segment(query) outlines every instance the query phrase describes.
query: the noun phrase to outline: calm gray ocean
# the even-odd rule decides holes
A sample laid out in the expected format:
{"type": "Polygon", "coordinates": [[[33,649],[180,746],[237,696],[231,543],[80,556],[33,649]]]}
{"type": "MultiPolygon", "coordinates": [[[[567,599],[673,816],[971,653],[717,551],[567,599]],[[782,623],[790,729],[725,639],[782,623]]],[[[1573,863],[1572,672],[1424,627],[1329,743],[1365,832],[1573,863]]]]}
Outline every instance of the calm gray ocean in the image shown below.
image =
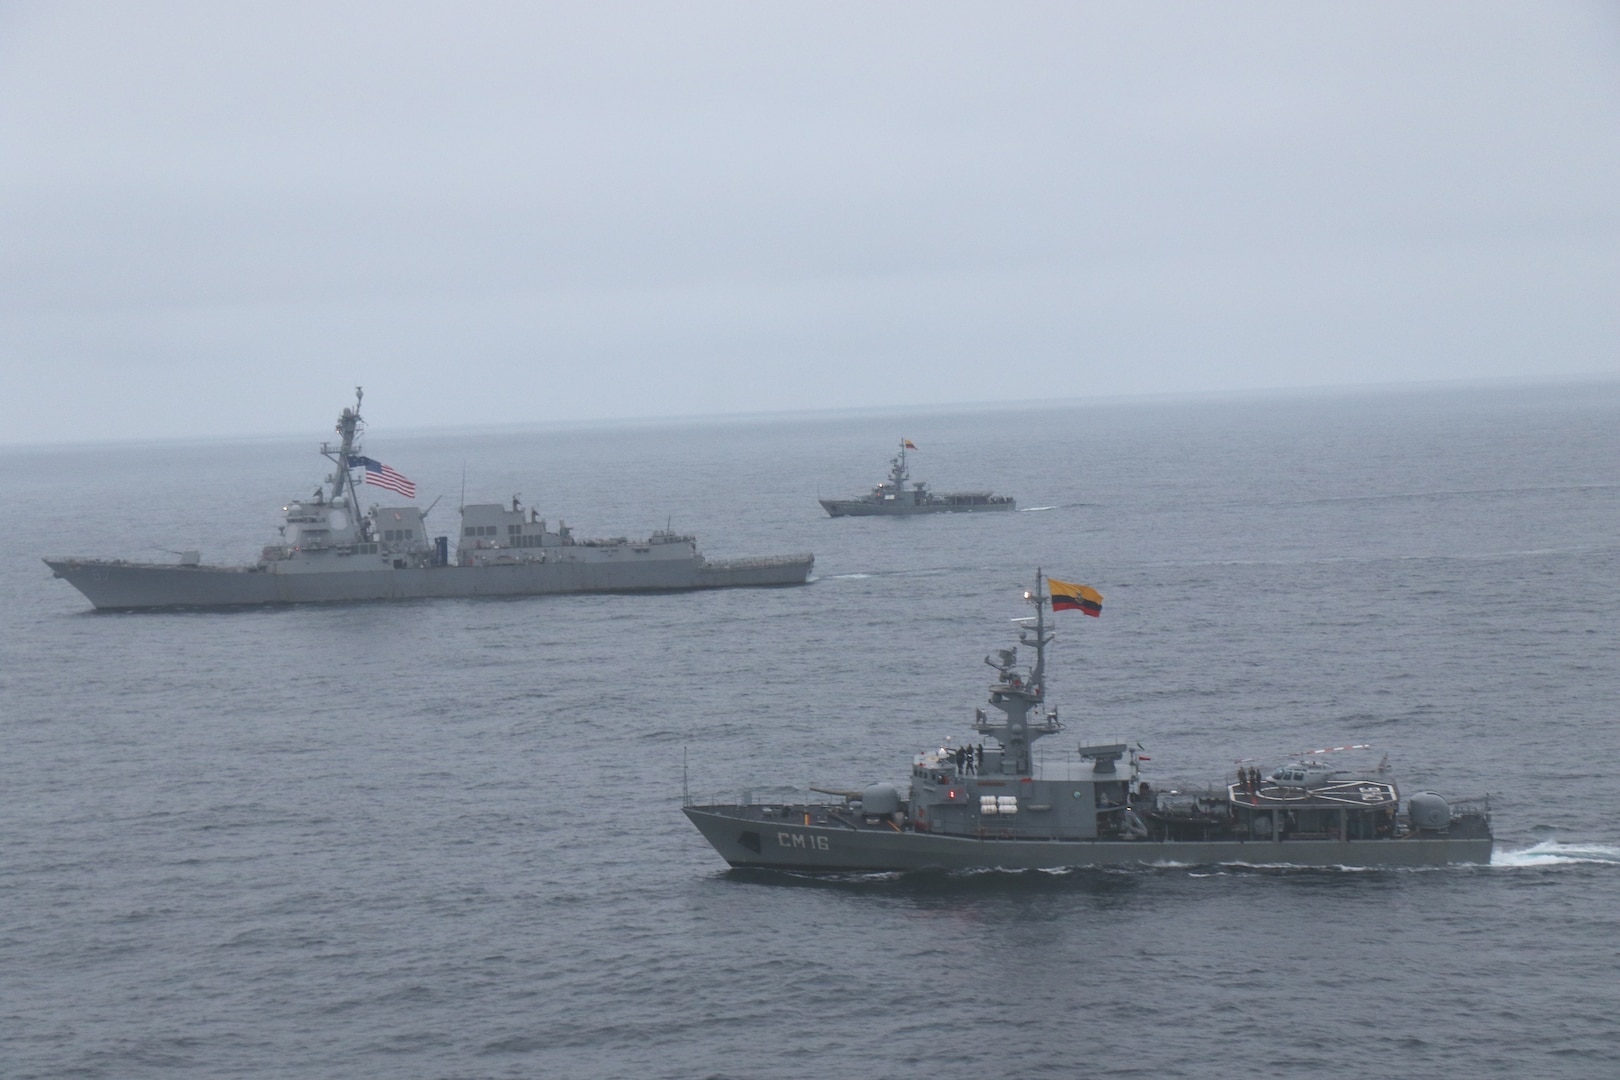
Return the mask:
{"type": "Polygon", "coordinates": [[[1620,382],[1029,407],[989,411],[411,435],[389,430],[386,387],[372,388],[367,452],[414,478],[446,534],[460,499],[523,499],[586,536],[691,530],[711,557],[814,550],[816,580],[796,589],[99,616],[38,560],[49,553],[145,557],[199,547],[208,561],[247,561],[274,538],[278,507],[320,483],[327,464],[313,452],[347,395],[312,404],[308,435],[281,441],[0,450],[0,732],[0,1075],[9,1078],[939,1077],[1322,1077],[1604,1078],[1620,1074],[1620,382]],[[1062,615],[1048,685],[1074,740],[1120,736],[1147,746],[1153,782],[1220,780],[1240,757],[1268,764],[1309,747],[1371,742],[1408,790],[1491,795],[1499,846],[1492,866],[1412,872],[1189,867],[815,879],[729,871],[679,813],[685,760],[694,797],[905,780],[912,753],[965,732],[1036,567],[1106,594],[1101,620],[1062,615]],[[913,473],[940,488],[990,488],[1019,497],[1019,514],[829,520],[814,498],[866,489],[902,435],[919,444],[913,473]]]}

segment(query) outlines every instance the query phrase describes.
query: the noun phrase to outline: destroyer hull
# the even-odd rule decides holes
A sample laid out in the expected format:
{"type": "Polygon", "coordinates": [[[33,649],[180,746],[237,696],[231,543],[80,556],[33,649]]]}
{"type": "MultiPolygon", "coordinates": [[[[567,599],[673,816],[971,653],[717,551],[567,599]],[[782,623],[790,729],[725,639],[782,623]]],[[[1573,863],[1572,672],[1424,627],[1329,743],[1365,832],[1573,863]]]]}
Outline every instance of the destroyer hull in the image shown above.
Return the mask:
{"type": "Polygon", "coordinates": [[[721,588],[799,585],[805,583],[814,564],[812,555],[711,561],[673,560],[610,562],[565,561],[495,565],[349,569],[328,571],[285,571],[276,563],[250,567],[184,566],[81,559],[46,559],[54,574],[80,590],[97,610],[234,607],[257,605],[469,597],[509,597],[598,592],[678,591],[721,588]]]}
{"type": "Polygon", "coordinates": [[[824,499],[818,500],[830,516],[906,516],[939,513],[978,513],[1016,510],[1016,503],[1010,499],[1001,502],[952,504],[914,504],[869,502],[862,500],[841,500],[824,499]]]}
{"type": "Polygon", "coordinates": [[[1405,838],[1343,841],[1307,839],[1266,840],[1170,841],[1095,839],[1061,840],[982,838],[841,825],[803,824],[796,820],[764,820],[748,815],[748,807],[692,806],[683,808],[688,818],[731,866],[817,873],[997,869],[1052,869],[1123,865],[1217,865],[1224,864],[1373,867],[1414,867],[1491,862],[1491,837],[1409,836],[1405,838]]]}

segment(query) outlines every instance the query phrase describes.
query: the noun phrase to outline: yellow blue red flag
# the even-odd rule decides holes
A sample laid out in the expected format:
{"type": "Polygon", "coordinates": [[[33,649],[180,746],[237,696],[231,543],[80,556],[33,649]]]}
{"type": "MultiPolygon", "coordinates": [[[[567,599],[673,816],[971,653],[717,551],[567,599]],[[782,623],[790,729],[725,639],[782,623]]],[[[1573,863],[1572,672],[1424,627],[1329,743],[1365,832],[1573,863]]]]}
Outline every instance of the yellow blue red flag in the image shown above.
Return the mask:
{"type": "Polygon", "coordinates": [[[1078,610],[1091,617],[1100,617],[1103,595],[1087,585],[1064,582],[1048,577],[1047,582],[1054,611],[1078,610]]]}

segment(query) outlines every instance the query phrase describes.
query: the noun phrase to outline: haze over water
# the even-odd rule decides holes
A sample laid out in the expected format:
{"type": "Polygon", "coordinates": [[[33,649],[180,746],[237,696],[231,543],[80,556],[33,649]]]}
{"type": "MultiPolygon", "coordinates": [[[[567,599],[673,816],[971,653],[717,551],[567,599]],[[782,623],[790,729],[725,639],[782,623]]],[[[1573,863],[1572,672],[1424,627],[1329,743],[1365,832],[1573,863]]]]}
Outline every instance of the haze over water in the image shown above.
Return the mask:
{"type": "Polygon", "coordinates": [[[0,823],[0,1070],[6,1077],[387,1077],[1317,1076],[1349,1067],[1373,1075],[1588,1078],[1620,1072],[1620,829],[1615,820],[1620,684],[1620,383],[1072,404],[1062,408],[403,436],[370,409],[366,452],[412,477],[445,534],[460,500],[522,499],[587,536],[691,530],[711,557],[814,550],[817,580],[797,589],[100,615],[38,560],[59,554],[249,561],[274,538],[278,507],[322,482],[321,430],[290,441],[1,450],[0,705],[8,763],[0,823]],[[1370,742],[1409,793],[1490,794],[1499,845],[1492,866],[1421,871],[1187,867],[813,879],[729,871],[678,812],[684,783],[701,799],[905,780],[911,755],[967,728],[1037,566],[1105,593],[1102,619],[1060,615],[1048,685],[1067,728],[1047,754],[1104,737],[1143,742],[1154,785],[1219,782],[1243,758],[1268,766],[1311,748],[1370,742]],[[829,520],[814,501],[875,483],[900,435],[919,444],[912,471],[941,490],[988,488],[1019,498],[1019,514],[829,520]]]}

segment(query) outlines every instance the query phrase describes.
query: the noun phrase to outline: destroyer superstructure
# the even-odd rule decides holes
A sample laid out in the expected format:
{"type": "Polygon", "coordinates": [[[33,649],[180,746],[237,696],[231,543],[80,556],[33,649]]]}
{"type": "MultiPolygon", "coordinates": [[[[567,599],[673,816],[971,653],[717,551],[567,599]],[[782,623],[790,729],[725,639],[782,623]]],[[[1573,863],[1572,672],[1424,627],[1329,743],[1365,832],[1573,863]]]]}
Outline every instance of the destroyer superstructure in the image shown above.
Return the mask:
{"type": "MultiPolygon", "coordinates": [[[[699,589],[803,584],[815,561],[810,553],[711,561],[700,555],[694,537],[665,529],[642,539],[577,537],[560,519],[554,528],[518,501],[464,505],[453,555],[449,535],[432,536],[425,511],[412,504],[362,506],[354,472],[387,468],[360,454],[362,392],[357,389],[355,405],[344,409],[337,422],[338,445],[323,444],[320,451],[334,466],[325,487],[285,505],[281,540],[264,548],[258,563],[242,566],[208,565],[194,551],[181,554],[178,564],[91,558],[46,558],[53,572],[81,591],[95,608],[113,610],[424,598],[699,589]]],[[[412,492],[401,481],[392,490],[412,492]]]]}
{"type": "Polygon", "coordinates": [[[818,499],[830,516],[914,515],[927,513],[1009,511],[1016,509],[1016,499],[987,492],[937,493],[930,491],[925,481],[911,481],[907,460],[907,451],[917,449],[909,440],[901,438],[897,455],[891,459],[889,475],[868,493],[848,499],[818,499]]]}
{"type": "Polygon", "coordinates": [[[1026,594],[1037,610],[1020,630],[1020,645],[1034,649],[1034,665],[1021,671],[1015,649],[999,649],[985,660],[997,672],[987,701],[998,716],[978,709],[973,727],[980,742],[944,747],[915,756],[906,796],[894,784],[878,783],[851,790],[814,789],[843,797],[840,802],[686,804],[683,811],[730,865],[813,872],[999,868],[1026,869],[1141,863],[1408,866],[1490,862],[1492,847],[1488,801],[1455,804],[1432,792],[1415,793],[1402,808],[1398,786],[1381,770],[1338,770],[1313,754],[1262,775],[1258,766],[1239,765],[1233,781],[1214,789],[1149,784],[1141,777],[1142,754],[1128,741],[1080,743],[1072,764],[1042,765],[1031,755],[1034,742],[1065,730],[1055,708],[1046,707],[1046,645],[1053,639],[1043,614],[1051,599],[1038,572],[1034,590],[1026,594]]]}

